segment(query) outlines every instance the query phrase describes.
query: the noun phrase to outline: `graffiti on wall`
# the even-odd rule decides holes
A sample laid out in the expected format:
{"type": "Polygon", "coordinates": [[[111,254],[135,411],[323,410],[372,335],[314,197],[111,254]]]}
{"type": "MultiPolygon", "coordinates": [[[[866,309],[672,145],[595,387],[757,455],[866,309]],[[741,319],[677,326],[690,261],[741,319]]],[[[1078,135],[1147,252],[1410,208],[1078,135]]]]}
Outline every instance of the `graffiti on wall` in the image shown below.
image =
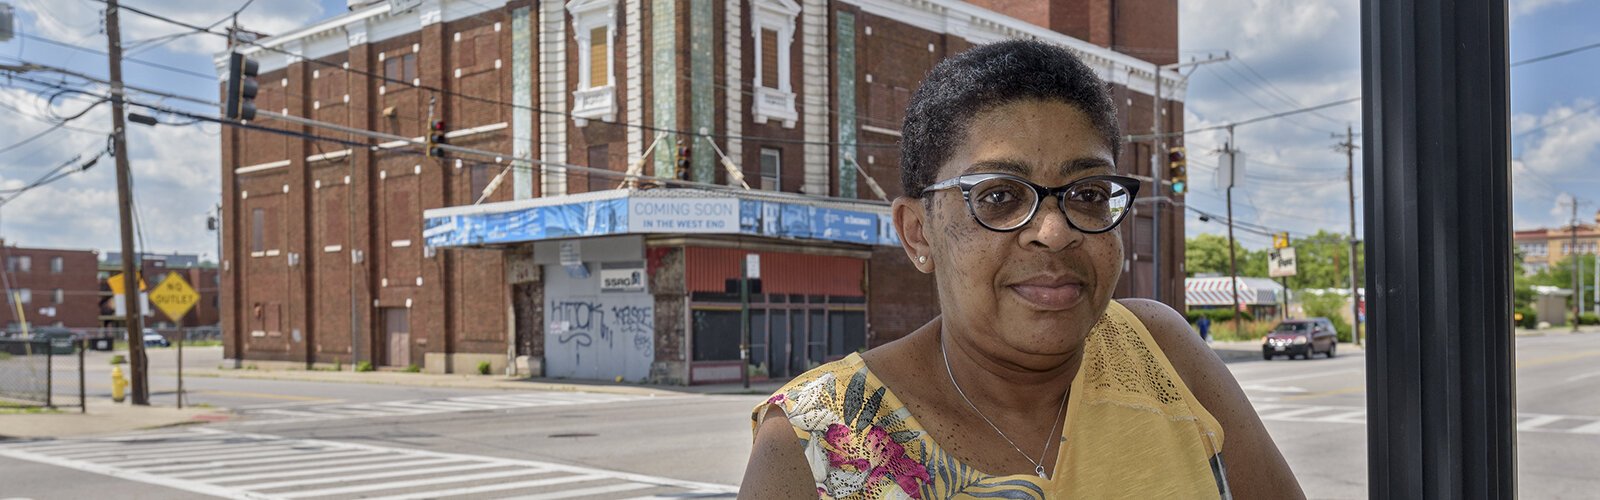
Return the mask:
{"type": "Polygon", "coordinates": [[[546,357],[548,376],[608,380],[620,376],[628,380],[642,381],[648,377],[650,366],[654,359],[654,316],[650,296],[645,293],[599,297],[558,297],[548,300],[546,312],[550,327],[547,331],[546,357]]]}

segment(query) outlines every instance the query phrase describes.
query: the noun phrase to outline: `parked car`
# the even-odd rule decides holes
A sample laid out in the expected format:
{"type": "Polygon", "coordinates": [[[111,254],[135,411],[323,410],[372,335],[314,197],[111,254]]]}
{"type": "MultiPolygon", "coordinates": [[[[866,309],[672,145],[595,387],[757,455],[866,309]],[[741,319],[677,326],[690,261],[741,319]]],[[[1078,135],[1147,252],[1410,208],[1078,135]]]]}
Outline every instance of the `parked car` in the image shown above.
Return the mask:
{"type": "Polygon", "coordinates": [[[1337,342],[1337,333],[1329,319],[1320,317],[1298,320],[1288,320],[1279,324],[1263,339],[1262,350],[1264,360],[1271,360],[1277,355],[1287,355],[1291,359],[1300,356],[1310,359],[1313,354],[1322,353],[1329,358],[1335,357],[1337,342]]]}
{"type": "Polygon", "coordinates": [[[164,336],[152,329],[147,328],[143,330],[143,342],[146,347],[170,347],[171,343],[164,336]]]}

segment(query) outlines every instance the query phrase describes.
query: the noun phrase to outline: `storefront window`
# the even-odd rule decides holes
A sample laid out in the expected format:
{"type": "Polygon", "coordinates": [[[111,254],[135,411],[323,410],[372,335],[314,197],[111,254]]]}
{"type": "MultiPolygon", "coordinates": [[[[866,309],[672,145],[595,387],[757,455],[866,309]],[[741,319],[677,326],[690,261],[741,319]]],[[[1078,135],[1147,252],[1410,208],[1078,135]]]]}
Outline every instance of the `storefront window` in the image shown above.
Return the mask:
{"type": "Polygon", "coordinates": [[[693,310],[694,341],[694,361],[727,361],[740,359],[740,312],[736,310],[693,310]]]}

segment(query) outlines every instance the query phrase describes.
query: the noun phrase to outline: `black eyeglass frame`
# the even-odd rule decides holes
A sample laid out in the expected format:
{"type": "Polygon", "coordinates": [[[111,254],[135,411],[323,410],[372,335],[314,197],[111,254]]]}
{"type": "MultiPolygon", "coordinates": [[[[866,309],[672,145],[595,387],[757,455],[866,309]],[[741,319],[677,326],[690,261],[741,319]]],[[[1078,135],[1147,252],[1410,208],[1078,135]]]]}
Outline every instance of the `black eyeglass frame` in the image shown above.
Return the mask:
{"type": "Polygon", "coordinates": [[[1035,217],[1046,196],[1055,196],[1058,206],[1070,227],[1085,234],[1099,234],[1114,230],[1125,219],[1131,210],[1125,208],[1120,215],[1104,229],[1093,231],[1083,229],[1073,222],[1065,206],[1066,199],[1065,194],[1080,184],[1093,181],[1108,181],[1126,190],[1129,197],[1128,207],[1131,208],[1141,186],[1141,181],[1130,177],[1115,175],[1098,175],[1081,178],[1062,186],[1050,188],[1042,186],[1015,175],[1004,173],[976,173],[962,175],[941,181],[929,186],[922,191],[923,195],[955,187],[959,188],[964,201],[973,220],[986,229],[997,232],[1013,232],[1029,225],[1035,217]],[[1002,229],[991,226],[983,221],[977,216],[970,197],[970,190],[980,183],[996,179],[1006,179],[1016,181],[1033,189],[1035,193],[1035,201],[1028,215],[1017,226],[1002,229]]]}

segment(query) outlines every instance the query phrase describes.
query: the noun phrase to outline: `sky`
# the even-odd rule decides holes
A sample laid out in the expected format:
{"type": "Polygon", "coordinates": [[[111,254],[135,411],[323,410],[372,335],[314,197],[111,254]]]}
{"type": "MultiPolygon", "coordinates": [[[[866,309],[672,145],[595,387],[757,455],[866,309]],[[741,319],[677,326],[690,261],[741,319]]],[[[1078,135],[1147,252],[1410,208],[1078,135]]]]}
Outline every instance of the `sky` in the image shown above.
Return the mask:
{"type": "MultiPolygon", "coordinates": [[[[1185,128],[1199,128],[1360,96],[1358,1],[1354,0],[1184,0],[1180,2],[1180,47],[1184,58],[1229,52],[1233,60],[1199,66],[1188,77],[1185,128]]],[[[1588,221],[1600,203],[1600,85],[1600,49],[1511,69],[1514,188],[1513,222],[1518,229],[1558,226],[1571,216],[1560,204],[1576,196],[1588,221]]],[[[1302,235],[1322,230],[1349,232],[1350,215],[1345,155],[1333,148],[1348,125],[1360,134],[1360,104],[1355,103],[1236,128],[1234,141],[1246,160],[1233,198],[1236,220],[1302,235]]],[[[220,200],[219,133],[216,125],[185,125],[180,117],[158,116],[165,124],[154,127],[130,124],[128,141],[143,251],[216,256],[217,235],[205,226],[220,200]]],[[[115,171],[109,158],[94,167],[22,195],[0,207],[0,238],[22,246],[118,250],[115,171]]],[[[95,103],[86,97],[33,92],[19,82],[0,80],[0,112],[19,118],[0,121],[0,157],[0,190],[19,187],[77,156],[83,161],[105,148],[110,105],[98,105],[61,129],[13,149],[8,146],[51,127],[50,116],[72,116],[95,103]]],[[[20,36],[0,45],[0,64],[16,64],[18,60],[62,66],[101,78],[107,73],[100,3],[92,0],[8,0],[17,9],[20,36]]],[[[189,31],[125,11],[121,19],[129,59],[123,66],[128,84],[214,100],[217,82],[213,56],[225,46],[221,37],[202,34],[168,37],[189,31]]],[[[1600,41],[1591,24],[1600,17],[1600,2],[1573,0],[1511,0],[1511,58],[1512,62],[1600,41]]],[[[254,2],[237,15],[241,26],[275,34],[345,12],[345,0],[268,0],[254,2]]],[[[1224,193],[1212,179],[1224,133],[1214,132],[1187,135],[1191,176],[1190,206],[1211,213],[1225,213],[1224,193]]],[[[246,0],[133,0],[124,2],[194,24],[211,25],[229,18],[246,0]]],[[[1189,235],[1226,232],[1221,222],[1201,222],[1191,211],[1186,226],[1189,235]]],[[[1270,238],[1238,231],[1241,242],[1252,249],[1270,245],[1270,238]]],[[[167,101],[172,106],[215,115],[217,108],[167,101]]],[[[1355,155],[1357,192],[1360,196],[1361,155],[1355,155]]]]}

